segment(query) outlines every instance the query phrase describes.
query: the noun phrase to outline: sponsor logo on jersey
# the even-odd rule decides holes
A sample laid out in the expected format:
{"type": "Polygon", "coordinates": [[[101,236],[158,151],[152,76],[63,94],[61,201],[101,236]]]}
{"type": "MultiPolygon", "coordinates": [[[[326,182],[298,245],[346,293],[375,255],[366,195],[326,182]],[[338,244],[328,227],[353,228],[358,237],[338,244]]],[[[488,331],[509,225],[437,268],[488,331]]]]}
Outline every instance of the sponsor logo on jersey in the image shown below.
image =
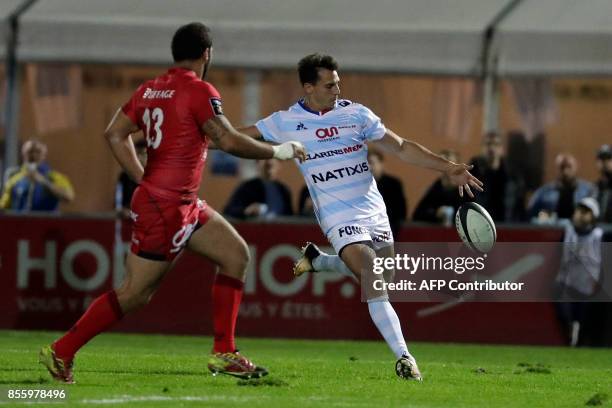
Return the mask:
{"type": "Polygon", "coordinates": [[[208,99],[210,103],[213,111],[216,116],[224,115],[222,106],[222,102],[220,98],[214,97],[212,97],[208,99]]]}
{"type": "Polygon", "coordinates": [[[296,131],[305,130],[309,129],[306,127],[305,126],[302,122],[301,122],[300,121],[296,127],[296,131]]]}
{"type": "Polygon", "coordinates": [[[334,156],[348,154],[360,151],[364,146],[361,144],[357,144],[352,146],[320,152],[314,153],[309,153],[306,158],[306,160],[317,160],[315,159],[334,157],[334,156]]]}
{"type": "Polygon", "coordinates": [[[350,177],[357,174],[361,174],[370,170],[367,162],[363,162],[354,166],[348,166],[337,169],[331,170],[324,172],[316,173],[311,175],[313,183],[326,182],[330,180],[337,180],[342,179],[346,177],[350,177]]]}
{"type": "Polygon", "coordinates": [[[364,234],[368,234],[368,230],[364,227],[351,225],[352,226],[345,226],[338,229],[338,233],[340,238],[344,236],[348,236],[364,234]]]}
{"type": "Polygon", "coordinates": [[[333,126],[334,127],[326,128],[320,128],[315,131],[315,135],[319,140],[320,141],[325,141],[325,142],[334,140],[338,139],[338,135],[339,131],[337,127],[333,126]]]}
{"type": "MultiPolygon", "coordinates": [[[[357,125],[353,124],[351,125],[334,126],[326,128],[320,128],[315,131],[315,135],[318,139],[317,142],[329,142],[340,139],[339,133],[340,129],[352,129],[357,128],[357,125]]],[[[295,129],[298,130],[300,129],[295,129]]]]}
{"type": "Polygon", "coordinates": [[[356,235],[367,234],[371,235],[372,241],[376,243],[382,242],[386,242],[390,241],[392,236],[391,231],[384,231],[378,234],[370,234],[367,228],[360,226],[351,225],[342,227],[337,230],[340,238],[344,236],[351,236],[356,235]]]}
{"type": "Polygon", "coordinates": [[[146,88],[146,89],[142,97],[144,99],[169,99],[173,97],[175,93],[175,90],[154,90],[150,88],[146,88]]]}
{"type": "Polygon", "coordinates": [[[391,240],[392,236],[391,231],[387,230],[389,231],[384,231],[380,234],[374,235],[372,239],[374,243],[375,242],[387,242],[391,240]]]}

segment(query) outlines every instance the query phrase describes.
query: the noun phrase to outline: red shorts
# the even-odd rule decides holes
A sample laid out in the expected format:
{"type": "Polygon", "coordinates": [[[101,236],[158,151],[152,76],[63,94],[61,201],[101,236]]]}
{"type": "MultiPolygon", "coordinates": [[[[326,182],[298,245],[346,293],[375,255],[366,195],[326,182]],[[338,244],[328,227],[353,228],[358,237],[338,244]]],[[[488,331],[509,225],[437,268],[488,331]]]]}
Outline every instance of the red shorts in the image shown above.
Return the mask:
{"type": "Polygon", "coordinates": [[[205,201],[197,199],[174,199],[162,198],[149,192],[145,187],[140,186],[135,190],[131,203],[131,217],[133,221],[132,229],[131,250],[134,254],[147,259],[163,261],[170,261],[175,258],[186,245],[193,232],[206,223],[212,214],[205,201]]]}

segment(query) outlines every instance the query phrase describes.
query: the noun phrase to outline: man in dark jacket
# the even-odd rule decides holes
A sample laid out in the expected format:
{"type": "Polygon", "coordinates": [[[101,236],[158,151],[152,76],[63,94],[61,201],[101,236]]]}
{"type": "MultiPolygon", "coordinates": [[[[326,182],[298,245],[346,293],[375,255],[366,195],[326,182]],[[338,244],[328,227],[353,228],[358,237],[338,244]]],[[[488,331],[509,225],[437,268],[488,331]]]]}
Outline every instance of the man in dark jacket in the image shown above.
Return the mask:
{"type": "Polygon", "coordinates": [[[258,160],[260,176],[246,181],[239,185],[232,195],[224,210],[224,214],[238,218],[273,218],[279,216],[289,216],[293,214],[291,203],[291,197],[290,192],[286,186],[277,180],[280,165],[276,159],[258,160]]]}
{"type": "MultiPolygon", "coordinates": [[[[413,221],[418,221],[432,223],[436,223],[448,226],[452,225],[456,211],[465,201],[469,201],[467,197],[461,198],[456,192],[456,188],[451,182],[447,175],[443,175],[432,184],[423,197],[417,206],[412,217],[413,221]]],[[[457,155],[454,151],[448,150],[443,150],[439,154],[448,160],[455,162],[459,160],[457,155]]]]}
{"type": "Polygon", "coordinates": [[[483,138],[481,155],[474,157],[470,164],[474,166],[471,172],[488,186],[486,190],[475,194],[475,201],[488,210],[494,220],[499,222],[516,221],[521,218],[523,203],[522,197],[524,193],[523,183],[511,176],[506,163],[502,138],[497,132],[487,132],[483,138]]]}

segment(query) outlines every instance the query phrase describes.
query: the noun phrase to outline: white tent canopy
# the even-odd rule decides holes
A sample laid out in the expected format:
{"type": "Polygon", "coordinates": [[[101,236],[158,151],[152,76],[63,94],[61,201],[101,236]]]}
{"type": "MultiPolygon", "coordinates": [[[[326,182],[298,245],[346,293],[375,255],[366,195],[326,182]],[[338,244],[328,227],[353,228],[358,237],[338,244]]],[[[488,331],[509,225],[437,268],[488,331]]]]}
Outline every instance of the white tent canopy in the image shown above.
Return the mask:
{"type": "Polygon", "coordinates": [[[612,0],[590,0],[586,1],[566,0],[524,0],[498,27],[498,46],[500,58],[499,73],[505,75],[612,75],[612,0]]]}
{"type": "Polygon", "coordinates": [[[484,28],[509,0],[379,0],[375,2],[363,0],[179,0],[40,0],[23,15],[18,56],[23,61],[76,61],[163,64],[170,62],[169,42],[173,32],[180,25],[190,21],[203,21],[213,29],[216,63],[225,66],[291,68],[305,54],[317,51],[333,54],[341,62],[343,69],[391,72],[466,75],[477,75],[484,28]]]}
{"type": "MultiPolygon", "coordinates": [[[[225,66],[261,68],[292,68],[301,56],[314,51],[328,52],[336,56],[344,69],[415,74],[478,75],[483,47],[483,33],[494,18],[512,0],[380,0],[376,2],[365,0],[178,0],[39,0],[21,16],[18,56],[21,61],[77,61],[112,63],[166,64],[170,62],[169,41],[176,27],[189,21],[203,21],[213,28],[216,63],[225,66]]],[[[612,75],[612,0],[522,0],[502,21],[497,31],[494,49],[500,56],[499,72],[504,75],[612,75]]],[[[0,58],[5,56],[7,17],[25,0],[0,0],[0,58]]]]}

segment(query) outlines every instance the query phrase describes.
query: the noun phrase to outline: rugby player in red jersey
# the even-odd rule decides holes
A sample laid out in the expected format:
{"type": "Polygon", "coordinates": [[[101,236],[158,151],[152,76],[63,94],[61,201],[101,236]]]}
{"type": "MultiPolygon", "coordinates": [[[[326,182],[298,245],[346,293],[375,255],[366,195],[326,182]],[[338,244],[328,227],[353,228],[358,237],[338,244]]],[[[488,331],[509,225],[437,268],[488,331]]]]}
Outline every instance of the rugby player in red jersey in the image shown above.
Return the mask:
{"type": "Polygon", "coordinates": [[[236,349],[234,338],[235,325],[242,294],[249,254],[246,243],[226,220],[197,197],[209,142],[213,142],[216,147],[239,157],[258,159],[305,159],[304,147],[295,141],[274,146],[257,141],[235,130],[223,114],[221,97],[213,85],[203,80],[211,61],[212,43],[209,29],[201,23],[192,23],[178,28],[172,40],[172,50],[175,66],[166,73],[141,85],[126,104],[118,110],[104,134],[114,155],[126,172],[139,184],[131,203],[133,226],[131,249],[126,258],[126,277],[118,289],[109,291],[93,301],[85,313],[64,336],[41,350],[39,358],[54,378],[67,383],[73,383],[73,359],[78,350],[96,335],[108,329],[125,315],[147,304],[180,251],[186,247],[212,261],[219,267],[212,290],[214,345],[208,363],[209,371],[249,378],[260,377],[267,374],[267,370],[254,364],[236,349]],[[130,134],[143,131],[147,142],[148,161],[145,170],[139,163],[130,134]]]}

